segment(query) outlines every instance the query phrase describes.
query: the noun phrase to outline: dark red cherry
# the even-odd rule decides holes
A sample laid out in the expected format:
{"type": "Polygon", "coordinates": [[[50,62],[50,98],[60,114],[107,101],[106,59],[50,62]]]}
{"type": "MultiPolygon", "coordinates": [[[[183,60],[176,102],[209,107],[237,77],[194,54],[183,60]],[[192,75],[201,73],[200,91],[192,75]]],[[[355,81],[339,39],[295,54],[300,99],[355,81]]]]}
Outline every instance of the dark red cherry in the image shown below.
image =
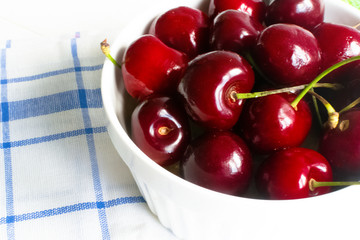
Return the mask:
{"type": "Polygon", "coordinates": [[[196,123],[206,128],[221,129],[229,129],[233,127],[237,121],[241,112],[244,100],[236,100],[233,93],[250,92],[254,84],[254,73],[251,67],[247,61],[239,55],[235,53],[227,51],[214,51],[200,55],[191,61],[188,66],[186,72],[179,85],[178,90],[184,99],[186,109],[188,113],[196,123]]]}
{"type": "Polygon", "coordinates": [[[187,65],[188,60],[185,54],[178,51],[167,46],[157,38],[151,35],[144,35],[139,38],[128,47],[124,55],[122,67],[122,73],[125,87],[127,91],[132,97],[140,99],[155,93],[164,93],[168,94],[175,91],[187,65]]]}
{"type": "Polygon", "coordinates": [[[323,22],[324,18],[324,14],[325,6],[323,0],[275,0],[267,7],[265,17],[265,21],[266,25],[271,25],[277,23],[290,23],[295,24],[310,30],[319,24],[323,22]]]}
{"type": "Polygon", "coordinates": [[[251,154],[245,142],[237,135],[229,131],[211,131],[198,138],[190,144],[185,153],[184,158],[180,163],[180,172],[184,179],[203,187],[220,192],[233,195],[239,195],[245,192],[248,188],[251,176],[252,162],[251,154]]]}
{"type": "Polygon", "coordinates": [[[309,184],[310,178],[320,182],[327,182],[332,181],[332,170],[327,160],[322,155],[315,151],[310,149],[295,147],[276,152],[263,162],[260,166],[256,175],[256,185],[260,193],[267,198],[274,199],[296,199],[309,197],[324,194],[330,192],[330,187],[319,187],[312,191],[309,188],[309,184]]]}
{"type": "Polygon", "coordinates": [[[208,44],[208,36],[210,20],[207,15],[200,10],[182,6],[170,10],[161,15],[152,22],[149,32],[157,37],[167,45],[171,47],[187,54],[190,59],[207,50],[208,44]]]}
{"type": "MultiPolygon", "coordinates": [[[[314,36],[316,37],[320,48],[322,52],[322,63],[321,67],[322,71],[343,60],[356,56],[360,56],[360,31],[352,27],[344,25],[324,22],[316,27],[313,31],[314,36]]],[[[341,82],[342,77],[340,77],[355,66],[356,62],[354,62],[340,68],[334,71],[325,77],[326,78],[320,81],[324,82],[341,82]]]]}
{"type": "Polygon", "coordinates": [[[260,69],[268,78],[273,84],[288,86],[306,84],[312,81],[319,73],[321,62],[321,53],[316,39],[312,33],[305,29],[296,25],[279,23],[269,26],[262,31],[254,48],[253,56],[256,63],[260,69]]]}
{"type": "Polygon", "coordinates": [[[341,176],[348,175],[353,175],[357,174],[359,177],[360,169],[360,109],[354,109],[341,113],[340,116],[339,123],[335,129],[328,129],[324,134],[320,141],[319,148],[319,152],[327,158],[336,174],[341,176]]]}
{"type": "Polygon", "coordinates": [[[243,53],[248,51],[256,42],[257,37],[264,28],[262,24],[258,22],[247,14],[243,12],[235,10],[226,10],[217,15],[214,20],[212,29],[210,35],[210,45],[213,50],[226,50],[233,51],[239,53],[243,53]]]}
{"type": "Polygon", "coordinates": [[[312,115],[309,107],[305,101],[301,100],[295,109],[291,106],[291,102],[296,98],[296,95],[291,93],[284,93],[282,94],[276,94],[247,100],[239,122],[239,126],[245,139],[253,150],[259,153],[270,153],[276,150],[292,147],[300,146],[307,136],[311,127],[312,119],[312,115]]]}
{"type": "Polygon", "coordinates": [[[246,13],[254,18],[259,22],[263,22],[265,16],[266,6],[266,5],[263,0],[211,0],[209,6],[209,15],[212,19],[213,18],[219,13],[226,10],[231,9],[238,10],[246,13]]]}
{"type": "Polygon", "coordinates": [[[181,104],[174,99],[163,96],[152,96],[147,98],[138,105],[132,113],[131,122],[131,135],[134,142],[147,156],[160,165],[164,166],[169,165],[179,160],[190,141],[190,131],[186,114],[181,104]]]}

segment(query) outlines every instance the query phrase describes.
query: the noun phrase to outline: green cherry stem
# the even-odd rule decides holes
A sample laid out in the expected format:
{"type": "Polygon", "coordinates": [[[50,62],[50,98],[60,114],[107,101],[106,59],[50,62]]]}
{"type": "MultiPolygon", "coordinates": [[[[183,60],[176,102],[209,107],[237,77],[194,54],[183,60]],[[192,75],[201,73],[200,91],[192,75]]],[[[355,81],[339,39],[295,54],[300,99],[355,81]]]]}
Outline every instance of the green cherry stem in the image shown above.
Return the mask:
{"type": "MultiPolygon", "coordinates": [[[[274,94],[284,93],[285,92],[293,92],[305,89],[308,85],[306,84],[302,85],[284,88],[271,90],[259,92],[245,93],[236,93],[236,98],[239,99],[246,99],[253,98],[262,97],[274,94]]],[[[340,84],[332,83],[318,83],[313,86],[317,88],[317,87],[330,88],[336,90],[342,87],[340,84]]]]}
{"type": "Polygon", "coordinates": [[[331,114],[335,112],[336,112],[336,111],[328,101],[320,95],[313,91],[314,90],[309,90],[309,93],[316,97],[324,106],[329,114],[331,114]]]}
{"type": "Polygon", "coordinates": [[[103,53],[113,64],[121,69],[121,65],[117,63],[117,61],[111,56],[110,51],[110,46],[107,42],[107,39],[106,39],[100,43],[101,49],[103,53]]]}
{"type": "Polygon", "coordinates": [[[317,99],[314,95],[312,95],[312,99],[315,111],[318,121],[318,122],[321,127],[322,123],[322,118],[320,113],[318,104],[317,99]]]}
{"type": "Polygon", "coordinates": [[[258,74],[264,79],[268,81],[269,81],[268,77],[262,72],[254,60],[250,53],[247,53],[245,56],[246,59],[258,74]]]}
{"type": "Polygon", "coordinates": [[[325,124],[327,128],[334,129],[338,125],[339,119],[339,114],[327,100],[312,90],[309,90],[309,93],[314,96],[316,97],[316,99],[320,101],[326,109],[328,114],[328,119],[326,123],[325,124]]]}
{"type": "Polygon", "coordinates": [[[320,187],[324,187],[341,186],[359,185],[360,185],[360,182],[355,181],[339,182],[333,181],[335,182],[321,182],[314,180],[316,179],[311,178],[309,181],[309,187],[310,191],[314,191],[316,188],[320,187]]]}
{"type": "Polygon", "coordinates": [[[354,61],[360,60],[360,56],[356,56],[342,61],[337,63],[325,70],[316,77],[311,83],[307,85],[307,87],[303,89],[303,90],[294,100],[291,104],[295,109],[297,105],[306,94],[308,92],[324,77],[331,72],[344,65],[350,63],[354,61]]]}
{"type": "Polygon", "coordinates": [[[351,109],[360,103],[360,97],[358,98],[348,105],[341,110],[339,111],[339,115],[340,114],[351,109]]]}

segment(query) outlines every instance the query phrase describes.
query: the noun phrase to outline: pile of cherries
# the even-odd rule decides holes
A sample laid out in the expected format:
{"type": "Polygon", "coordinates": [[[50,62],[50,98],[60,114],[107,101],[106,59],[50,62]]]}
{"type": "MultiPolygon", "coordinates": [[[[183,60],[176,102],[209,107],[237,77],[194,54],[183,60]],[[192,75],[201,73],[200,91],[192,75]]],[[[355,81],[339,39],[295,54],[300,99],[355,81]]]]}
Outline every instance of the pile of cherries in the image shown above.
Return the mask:
{"type": "Polygon", "coordinates": [[[180,176],[189,181],[209,189],[229,194],[246,196],[250,185],[256,186],[256,196],[271,199],[293,199],[319,195],[332,191],[330,186],[347,184],[339,181],[357,181],[360,176],[360,109],[355,106],[359,103],[360,79],[360,31],[354,27],[324,22],[324,4],[322,0],[276,0],[267,5],[261,0],[211,0],[207,14],[197,9],[186,7],[177,7],[162,14],[153,21],[148,32],[133,42],[126,51],[121,65],[124,84],[128,93],[139,102],[131,117],[131,136],[136,145],[153,160],[162,166],[167,167],[174,164],[179,167],[180,176]],[[307,138],[312,143],[304,146],[307,138]]]}

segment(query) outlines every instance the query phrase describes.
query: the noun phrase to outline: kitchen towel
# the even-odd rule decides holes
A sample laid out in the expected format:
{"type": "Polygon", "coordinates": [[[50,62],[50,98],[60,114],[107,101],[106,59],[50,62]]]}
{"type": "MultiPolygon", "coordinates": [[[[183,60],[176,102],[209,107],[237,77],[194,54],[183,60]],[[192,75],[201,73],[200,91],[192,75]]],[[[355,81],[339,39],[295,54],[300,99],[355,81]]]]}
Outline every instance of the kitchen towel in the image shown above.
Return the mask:
{"type": "Polygon", "coordinates": [[[171,233],[163,227],[149,209],[139,191],[127,167],[116,152],[108,136],[100,92],[100,79],[104,57],[100,50],[100,42],[91,37],[83,36],[78,32],[67,38],[52,40],[42,38],[24,41],[18,40],[8,40],[0,42],[0,79],[1,83],[0,128],[0,239],[145,239],[175,239],[171,233]]]}

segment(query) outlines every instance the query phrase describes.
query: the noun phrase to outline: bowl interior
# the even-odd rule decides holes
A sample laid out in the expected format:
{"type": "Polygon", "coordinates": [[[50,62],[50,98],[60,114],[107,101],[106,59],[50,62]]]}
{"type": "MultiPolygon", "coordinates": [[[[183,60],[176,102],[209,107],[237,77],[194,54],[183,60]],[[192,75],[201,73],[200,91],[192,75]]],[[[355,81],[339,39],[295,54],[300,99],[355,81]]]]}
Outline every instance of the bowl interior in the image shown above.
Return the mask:
{"type": "MultiPolygon", "coordinates": [[[[163,202],[161,197],[168,199],[175,204],[178,209],[185,209],[184,211],[203,216],[202,220],[208,218],[213,218],[214,214],[218,215],[219,221],[227,218],[234,213],[238,215],[246,216],[246,219],[235,216],[229,218],[241,224],[248,226],[248,232],[257,230],[252,226],[259,225],[266,226],[263,231],[289,231],[306,219],[309,225],[311,221],[319,226],[327,227],[332,225],[332,215],[341,218],[346,218],[346,212],[355,211],[360,214],[356,199],[360,198],[360,189],[354,186],[314,198],[280,201],[274,201],[236,197],[211,191],[195,185],[180,178],[161,167],[148,158],[132,141],[129,136],[130,124],[130,116],[137,102],[126,93],[122,80],[121,71],[109,61],[105,60],[102,76],[101,88],[104,107],[109,124],[108,131],[115,147],[130,169],[139,186],[140,190],[148,203],[152,211],[159,216],[162,223],[176,232],[172,224],[162,217],[161,209],[155,205],[157,201],[165,207],[168,202],[163,202]],[[279,229],[272,224],[274,215],[283,224],[283,228],[279,229]],[[316,219],[308,219],[309,213],[313,211],[317,213],[322,222],[320,224],[316,219]],[[336,202],[343,201],[342,207],[333,207],[336,202]],[[283,221],[287,218],[292,218],[292,222],[283,221]],[[298,216],[295,220],[292,215],[298,216]],[[328,208],[332,209],[330,214],[328,208]],[[188,197],[193,195],[197,197],[188,197]]],[[[169,9],[182,5],[201,9],[206,13],[209,0],[195,0],[169,1],[157,0],[153,8],[138,16],[124,29],[115,42],[111,44],[111,53],[120,63],[125,50],[133,41],[146,32],[151,21],[158,15],[169,9]]],[[[360,12],[339,0],[325,0],[325,21],[339,23],[354,26],[360,22],[360,12]]]]}
{"type": "MultiPolygon", "coordinates": [[[[109,117],[111,123],[119,132],[132,151],[138,153],[143,161],[158,169],[161,172],[167,171],[159,167],[155,166],[150,159],[137,148],[130,138],[128,134],[130,131],[130,116],[137,103],[126,91],[123,84],[121,71],[113,66],[110,62],[106,61],[105,63],[103,72],[108,73],[105,79],[102,80],[102,88],[104,104],[105,109],[109,117]]],[[[111,47],[112,56],[113,54],[119,63],[121,61],[126,48],[128,46],[137,38],[148,31],[149,25],[155,17],[169,9],[179,6],[178,3],[170,1],[158,7],[151,9],[146,13],[142,14],[141,17],[137,18],[124,29],[122,33],[111,47]]],[[[326,4],[325,21],[340,23],[352,26],[355,26],[360,20],[359,11],[348,5],[340,1],[326,0],[326,4]]],[[[182,5],[197,8],[207,12],[209,1],[196,0],[198,1],[181,1],[182,5]]],[[[308,147],[314,144],[310,138],[306,144],[308,147]]]]}

